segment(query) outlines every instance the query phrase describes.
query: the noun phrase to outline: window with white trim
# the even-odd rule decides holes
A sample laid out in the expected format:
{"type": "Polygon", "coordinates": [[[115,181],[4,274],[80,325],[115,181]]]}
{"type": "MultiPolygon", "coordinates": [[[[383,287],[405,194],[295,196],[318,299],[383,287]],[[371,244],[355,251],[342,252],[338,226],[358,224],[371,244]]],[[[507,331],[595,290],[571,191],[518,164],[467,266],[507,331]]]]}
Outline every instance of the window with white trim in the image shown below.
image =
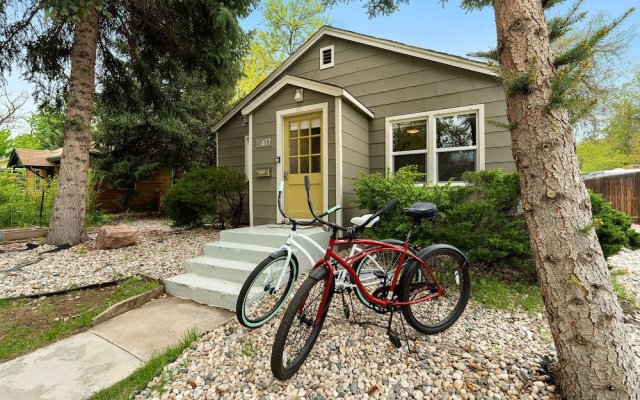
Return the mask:
{"type": "Polygon", "coordinates": [[[389,169],[394,172],[403,167],[411,165],[415,165],[419,171],[426,175],[420,182],[430,181],[435,182],[460,181],[463,173],[467,171],[476,171],[484,168],[484,150],[482,145],[484,132],[483,123],[483,105],[474,106],[393,117],[387,118],[387,148],[388,154],[387,161],[389,169]]]}
{"type": "Polygon", "coordinates": [[[320,48],[320,69],[324,69],[326,68],[333,67],[335,63],[334,54],[334,45],[330,45],[322,48],[320,48]]]}

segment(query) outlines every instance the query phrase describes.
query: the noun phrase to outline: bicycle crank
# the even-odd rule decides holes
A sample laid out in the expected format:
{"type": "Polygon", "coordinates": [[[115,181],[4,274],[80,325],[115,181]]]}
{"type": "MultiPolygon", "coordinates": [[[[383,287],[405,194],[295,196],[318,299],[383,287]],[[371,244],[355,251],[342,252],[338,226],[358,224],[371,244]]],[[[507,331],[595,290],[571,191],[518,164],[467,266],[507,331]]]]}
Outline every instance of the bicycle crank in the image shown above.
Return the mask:
{"type": "Polygon", "coordinates": [[[392,344],[396,349],[401,347],[402,345],[400,337],[398,333],[393,330],[394,329],[388,328],[387,333],[389,339],[392,344]]]}

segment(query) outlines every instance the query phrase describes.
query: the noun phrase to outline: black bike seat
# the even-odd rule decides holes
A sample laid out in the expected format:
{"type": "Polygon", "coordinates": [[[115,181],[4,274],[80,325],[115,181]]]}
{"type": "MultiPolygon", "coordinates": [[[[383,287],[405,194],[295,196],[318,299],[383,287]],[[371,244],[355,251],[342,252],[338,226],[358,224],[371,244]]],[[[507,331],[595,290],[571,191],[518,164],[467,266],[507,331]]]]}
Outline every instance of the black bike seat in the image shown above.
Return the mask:
{"type": "Polygon", "coordinates": [[[402,210],[403,214],[410,217],[419,219],[424,218],[433,218],[437,212],[437,208],[435,204],[428,202],[418,202],[409,207],[402,210]]]}

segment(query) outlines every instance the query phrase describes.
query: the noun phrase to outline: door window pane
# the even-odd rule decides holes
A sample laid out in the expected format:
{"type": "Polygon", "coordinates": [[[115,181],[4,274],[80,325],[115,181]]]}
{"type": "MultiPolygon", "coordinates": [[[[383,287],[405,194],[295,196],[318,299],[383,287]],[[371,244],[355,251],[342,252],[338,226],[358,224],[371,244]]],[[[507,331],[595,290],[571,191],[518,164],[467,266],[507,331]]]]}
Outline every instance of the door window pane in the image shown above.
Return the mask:
{"type": "MultiPolygon", "coordinates": [[[[401,168],[406,166],[413,165],[417,166],[417,170],[422,173],[426,173],[426,160],[427,156],[424,152],[420,154],[398,155],[394,156],[394,172],[396,172],[401,168]]],[[[418,182],[424,182],[426,177],[423,176],[416,181],[418,182]]]]}
{"type": "Polygon", "coordinates": [[[289,134],[291,138],[297,137],[298,133],[298,125],[299,127],[298,121],[291,121],[289,124],[289,134]]]}
{"type": "Polygon", "coordinates": [[[311,120],[311,134],[314,135],[319,135],[321,132],[321,122],[320,117],[316,117],[311,120]]]}
{"type": "Polygon", "coordinates": [[[295,157],[291,157],[290,160],[290,173],[294,174],[298,173],[298,158],[295,157]]]}
{"type": "Polygon", "coordinates": [[[311,159],[311,173],[317,173],[321,172],[321,157],[319,156],[312,156],[311,159]]]}
{"type": "Polygon", "coordinates": [[[298,139],[290,139],[289,142],[289,155],[292,156],[297,156],[298,154],[298,139]]]}
{"type": "Polygon", "coordinates": [[[402,122],[395,123],[392,125],[393,133],[393,151],[400,151],[419,150],[426,149],[427,120],[419,120],[418,121],[402,122]]]}
{"type": "Polygon", "coordinates": [[[307,137],[301,137],[300,140],[300,155],[305,155],[309,154],[309,138],[307,137]]]}
{"type": "Polygon", "coordinates": [[[476,146],[476,114],[461,114],[453,116],[442,117],[436,118],[437,142],[437,147],[442,148],[472,146],[476,146]]]}
{"type": "Polygon", "coordinates": [[[300,173],[304,174],[305,173],[309,173],[309,157],[300,157],[300,173]]]}
{"type": "Polygon", "coordinates": [[[437,154],[437,159],[438,181],[443,182],[453,178],[455,180],[460,180],[463,173],[467,171],[474,171],[476,163],[476,150],[470,150],[468,151],[460,151],[442,152],[437,154]]]}
{"type": "Polygon", "coordinates": [[[320,138],[320,136],[315,136],[311,137],[311,153],[315,154],[319,154],[321,152],[320,147],[321,143],[320,138]]]}
{"type": "Polygon", "coordinates": [[[310,128],[310,121],[308,120],[301,120],[300,123],[300,137],[309,136],[310,128]]]}

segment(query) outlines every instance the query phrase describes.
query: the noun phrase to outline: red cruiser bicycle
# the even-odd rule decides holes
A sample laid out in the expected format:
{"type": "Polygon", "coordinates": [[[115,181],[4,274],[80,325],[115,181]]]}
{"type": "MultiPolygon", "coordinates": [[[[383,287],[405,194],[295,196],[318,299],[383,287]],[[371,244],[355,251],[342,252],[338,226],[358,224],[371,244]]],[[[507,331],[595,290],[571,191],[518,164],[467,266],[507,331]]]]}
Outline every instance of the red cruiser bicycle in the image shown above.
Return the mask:
{"type": "Polygon", "coordinates": [[[394,312],[401,311],[407,323],[421,334],[437,334],[452,326],[464,311],[470,295],[470,275],[468,262],[464,254],[453,246],[442,244],[432,245],[415,254],[409,250],[414,227],[424,219],[433,219],[437,209],[433,203],[418,203],[402,210],[403,214],[413,220],[403,245],[359,238],[369,223],[397,206],[400,201],[394,200],[385,205],[360,226],[344,227],[321,219],[315,214],[311,200],[309,178],[305,177],[308,205],[314,220],[331,232],[330,242],[324,257],[315,264],[307,279],[301,285],[288,307],[280,323],[272,349],[271,371],[278,380],[286,380],[297,372],[314,346],[327,315],[334,294],[341,289],[335,287],[334,275],[346,271],[362,296],[371,304],[376,312],[390,314],[387,333],[394,346],[401,347],[400,336],[390,328],[394,312]],[[364,286],[354,268],[363,257],[396,260],[389,270],[390,280],[387,285],[378,288],[372,293],[364,286]],[[344,258],[334,249],[338,247],[357,245],[364,250],[344,258]]]}

